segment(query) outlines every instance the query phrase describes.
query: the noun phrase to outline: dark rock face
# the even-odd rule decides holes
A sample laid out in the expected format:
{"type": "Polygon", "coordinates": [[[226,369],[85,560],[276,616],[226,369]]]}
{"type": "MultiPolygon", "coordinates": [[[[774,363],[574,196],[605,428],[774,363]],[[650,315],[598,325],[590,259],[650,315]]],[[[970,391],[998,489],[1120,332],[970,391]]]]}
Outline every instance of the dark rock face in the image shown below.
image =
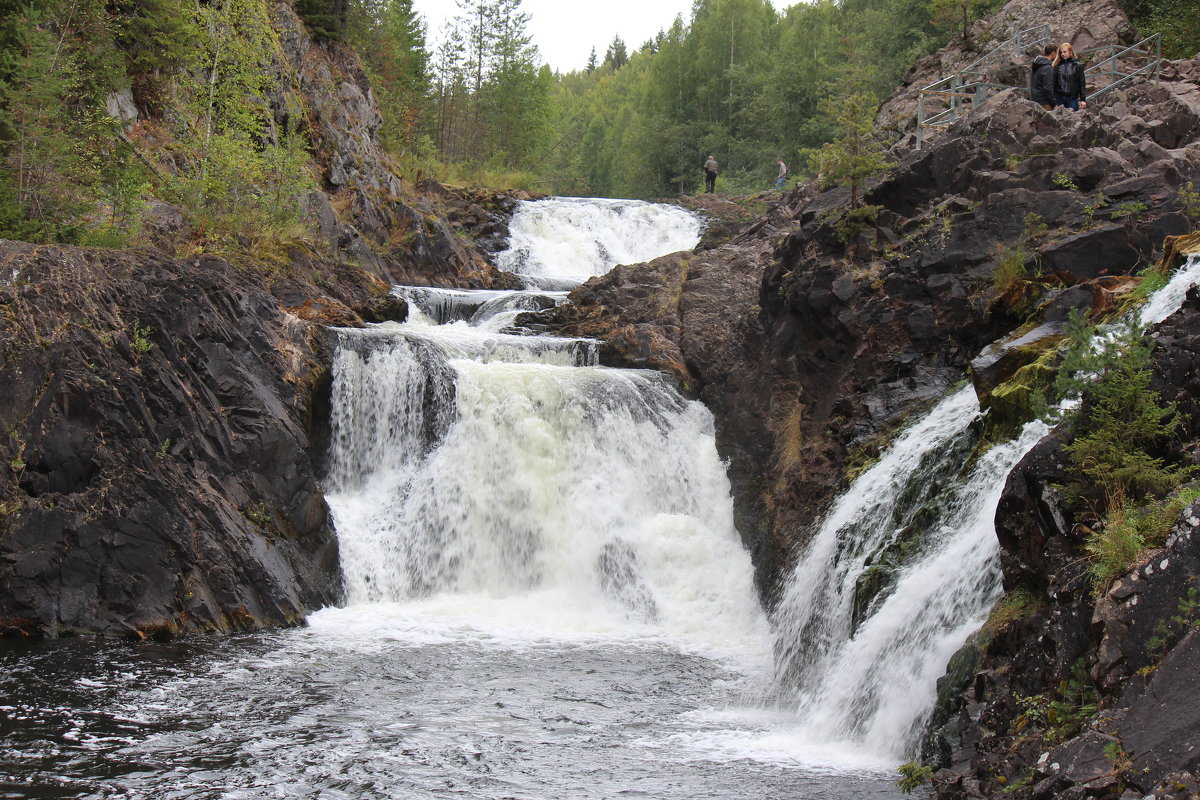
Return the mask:
{"type": "MultiPolygon", "coordinates": [[[[1012,471],[997,511],[996,526],[1001,546],[1006,590],[1025,590],[1039,608],[1032,615],[1006,624],[985,647],[974,679],[957,706],[948,704],[949,716],[959,713],[956,745],[933,755],[947,768],[936,774],[935,793],[938,798],[1011,796],[1041,798],[1128,797],[1191,797],[1200,761],[1194,744],[1200,740],[1200,711],[1193,697],[1200,650],[1194,629],[1200,617],[1200,500],[1184,510],[1163,548],[1149,553],[1098,597],[1093,594],[1084,543],[1097,519],[1089,510],[1070,506],[1060,487],[1068,480],[1063,433],[1051,433],[1012,471]],[[1030,721],[1030,697],[1060,703],[1053,721],[1030,721]]],[[[1193,291],[1181,310],[1151,332],[1156,341],[1154,386],[1180,409],[1182,423],[1174,458],[1195,454],[1200,416],[1194,385],[1200,350],[1200,297],[1193,291]]]]}
{"type": "Polygon", "coordinates": [[[729,244],[701,252],[672,254],[645,264],[616,267],[605,275],[590,280],[571,293],[572,304],[550,316],[558,321],[552,326],[561,333],[603,338],[602,360],[609,365],[657,368],[673,376],[683,391],[704,401],[717,418],[717,449],[730,464],[729,473],[734,489],[736,523],[754,556],[760,588],[773,585],[773,569],[782,559],[764,532],[767,520],[761,497],[770,457],[769,420],[763,417],[761,392],[770,388],[763,370],[757,298],[767,247],[760,239],[741,244],[729,244]]]}
{"type": "Polygon", "coordinates": [[[318,328],[286,314],[271,295],[221,260],[209,257],[186,263],[147,253],[84,250],[3,243],[0,256],[5,282],[0,288],[0,373],[4,468],[0,486],[0,630],[56,634],[79,632],[143,636],[299,622],[306,611],[333,602],[339,593],[336,545],[310,455],[311,397],[324,372],[318,359],[318,328]]]}

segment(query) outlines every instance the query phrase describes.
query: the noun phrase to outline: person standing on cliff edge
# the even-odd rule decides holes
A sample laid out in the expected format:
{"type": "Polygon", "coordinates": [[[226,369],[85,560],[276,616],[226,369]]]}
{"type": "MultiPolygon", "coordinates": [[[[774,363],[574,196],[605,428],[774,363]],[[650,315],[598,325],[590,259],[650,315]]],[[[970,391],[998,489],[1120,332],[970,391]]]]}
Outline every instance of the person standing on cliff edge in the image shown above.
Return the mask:
{"type": "Polygon", "coordinates": [[[1056,104],[1067,107],[1073,111],[1087,108],[1086,95],[1086,81],[1083,67],[1076,57],[1072,45],[1067,41],[1059,46],[1058,54],[1054,61],[1054,88],[1056,104]]]}
{"type": "Polygon", "coordinates": [[[706,193],[713,193],[715,190],[715,183],[718,172],[718,164],[713,155],[709,155],[704,165],[706,193]]]}
{"type": "Polygon", "coordinates": [[[1052,59],[1056,56],[1059,48],[1052,44],[1045,47],[1043,55],[1038,55],[1031,64],[1030,100],[1042,106],[1045,110],[1051,110],[1055,107],[1054,86],[1054,68],[1052,59]]]}

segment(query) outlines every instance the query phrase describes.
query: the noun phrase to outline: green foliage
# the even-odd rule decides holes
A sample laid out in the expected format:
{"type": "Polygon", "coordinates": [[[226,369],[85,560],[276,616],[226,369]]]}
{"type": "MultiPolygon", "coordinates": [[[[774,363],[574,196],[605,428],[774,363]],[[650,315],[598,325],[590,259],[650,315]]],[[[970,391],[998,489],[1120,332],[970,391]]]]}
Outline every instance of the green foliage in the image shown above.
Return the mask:
{"type": "Polygon", "coordinates": [[[1054,185],[1065,190],[1072,191],[1079,191],[1078,187],[1070,177],[1064,173],[1056,173],[1053,178],[1052,181],[1054,185]]]}
{"type": "Polygon", "coordinates": [[[111,147],[111,122],[103,112],[102,100],[116,81],[115,52],[102,46],[109,37],[109,21],[101,0],[51,0],[45,3],[31,4],[0,20],[0,236],[35,241],[77,241],[86,223],[89,193],[110,167],[120,164],[122,156],[111,147]]]}
{"type": "Polygon", "coordinates": [[[272,513],[265,502],[260,502],[256,504],[244,506],[241,510],[243,516],[257,527],[261,529],[265,529],[269,527],[273,519],[272,513]]]}
{"type": "Polygon", "coordinates": [[[150,338],[152,331],[150,327],[141,324],[140,320],[135,320],[131,328],[131,344],[135,351],[139,353],[145,353],[152,349],[154,345],[150,338]]]}
{"type": "Polygon", "coordinates": [[[618,69],[610,63],[560,77],[553,101],[553,125],[561,139],[537,166],[551,192],[651,197],[697,191],[703,180],[701,166],[711,153],[721,165],[719,187],[722,192],[759,191],[775,174],[774,159],[780,158],[799,174],[808,160],[806,153],[844,135],[838,121],[847,105],[862,101],[865,128],[872,132],[875,99],[890,92],[913,61],[946,41],[930,21],[928,0],[822,0],[791,5],[781,16],[768,0],[705,0],[694,4],[691,19],[679,18],[618,69]]]}
{"type": "Polygon", "coordinates": [[[1146,642],[1147,653],[1157,662],[1161,661],[1175,644],[1190,631],[1200,629],[1200,602],[1197,586],[1190,586],[1185,597],[1179,600],[1176,613],[1169,617],[1158,620],[1152,634],[1146,642]]]}
{"type": "Polygon", "coordinates": [[[1141,280],[1132,293],[1134,301],[1139,304],[1146,302],[1153,294],[1166,286],[1170,279],[1169,271],[1160,268],[1153,264],[1146,267],[1137,273],[1141,280]]]}
{"type": "Polygon", "coordinates": [[[1181,206],[1181,211],[1190,221],[1194,227],[1196,223],[1200,222],[1200,191],[1197,191],[1192,181],[1188,181],[1185,185],[1178,190],[1178,196],[1181,206]]]}
{"type": "Polygon", "coordinates": [[[168,78],[191,61],[195,45],[192,16],[195,5],[188,0],[119,0],[109,3],[109,11],[113,15],[115,44],[123,54],[132,85],[133,94],[140,107],[160,116],[165,111],[164,96],[169,90],[168,78]]]}
{"type": "Polygon", "coordinates": [[[529,168],[539,163],[553,140],[550,101],[556,83],[550,69],[538,65],[538,53],[527,31],[529,16],[521,10],[521,0],[460,0],[460,14],[453,22],[433,61],[435,107],[432,113],[434,132],[432,139],[442,160],[448,163],[464,162],[493,169],[529,168]]]}
{"type": "Polygon", "coordinates": [[[825,185],[846,185],[851,191],[851,209],[858,208],[860,194],[865,180],[888,166],[882,147],[873,139],[873,123],[876,104],[872,98],[862,93],[855,93],[845,97],[825,99],[820,105],[820,112],[835,121],[836,137],[811,155],[812,166],[825,185]]]}
{"type": "Polygon", "coordinates": [[[894,784],[905,794],[912,793],[932,780],[933,771],[932,767],[913,762],[907,762],[897,767],[901,777],[894,784]]]}
{"type": "Polygon", "coordinates": [[[839,239],[843,244],[848,245],[863,231],[868,229],[877,218],[883,206],[873,205],[861,205],[848,211],[835,222],[833,227],[839,239]]]}
{"type": "Polygon", "coordinates": [[[301,199],[315,184],[308,170],[307,143],[295,128],[303,116],[300,98],[293,94],[286,95],[290,105],[287,127],[281,127],[270,109],[269,96],[278,87],[271,70],[283,62],[280,43],[264,0],[229,0],[199,8],[194,31],[197,43],[195,60],[180,78],[180,105],[184,115],[176,135],[182,147],[183,170],[169,181],[173,199],[189,210],[201,234],[214,239],[238,238],[247,242],[288,232],[299,220],[301,199]]]}
{"type": "Polygon", "coordinates": [[[1148,205],[1141,201],[1128,201],[1119,205],[1113,210],[1112,215],[1113,219],[1126,217],[1130,217],[1136,220],[1140,218],[1148,209],[1148,205]]]}
{"type": "Polygon", "coordinates": [[[1200,50],[1200,26],[1197,22],[1195,0],[1120,0],[1120,5],[1128,15],[1141,36],[1147,36],[1157,32],[1163,35],[1163,56],[1169,58],[1193,58],[1200,50]]]}
{"type": "Polygon", "coordinates": [[[961,37],[966,38],[970,23],[979,17],[980,13],[989,4],[984,0],[930,0],[929,6],[933,22],[940,28],[952,33],[959,33],[961,37]]]}
{"type": "Polygon", "coordinates": [[[1039,610],[1042,604],[1039,598],[1027,589],[1018,587],[1008,591],[997,602],[983,627],[984,631],[995,633],[1010,624],[1025,618],[1039,610]]]}
{"type": "Polygon", "coordinates": [[[1098,594],[1106,590],[1113,580],[1126,572],[1139,560],[1146,549],[1162,546],[1183,509],[1200,496],[1200,490],[1190,489],[1176,493],[1162,501],[1152,500],[1140,506],[1130,504],[1108,509],[1102,528],[1090,534],[1084,544],[1084,550],[1092,559],[1089,570],[1092,577],[1094,590],[1098,594]]]}
{"type": "Polygon", "coordinates": [[[295,10],[317,40],[335,40],[341,37],[345,27],[348,8],[348,0],[295,0],[295,10]]]}
{"type": "Polygon", "coordinates": [[[1020,712],[1014,721],[1015,731],[1031,730],[1040,732],[1045,742],[1049,744],[1061,742],[1078,735],[1086,723],[1096,715],[1098,695],[1089,675],[1084,658],[1080,658],[1072,666],[1070,677],[1060,682],[1054,692],[1028,696],[1014,695],[1020,712]]]}
{"type": "Polygon", "coordinates": [[[1026,264],[1027,256],[1023,246],[1018,245],[1005,251],[998,262],[993,274],[993,286],[997,294],[1003,294],[1020,282],[1026,279],[1028,275],[1026,264]]]}
{"type": "Polygon", "coordinates": [[[1097,211],[1107,207],[1108,203],[1102,191],[1097,193],[1095,200],[1091,203],[1084,205],[1083,214],[1085,219],[1084,228],[1090,228],[1094,220],[1094,216],[1097,211]]]}
{"type": "Polygon", "coordinates": [[[1098,348],[1095,329],[1083,323],[1078,315],[1073,314],[1068,327],[1069,344],[1055,385],[1060,396],[1082,395],[1082,406],[1074,425],[1075,440],[1065,447],[1074,477],[1067,487],[1070,496],[1098,504],[1106,515],[1102,526],[1090,534],[1083,547],[1091,559],[1090,571],[1095,592],[1105,591],[1113,579],[1128,570],[1146,548],[1161,545],[1182,508],[1193,500],[1200,492],[1175,492],[1195,468],[1170,464],[1154,453],[1162,449],[1178,426],[1178,417],[1173,404],[1162,406],[1158,394],[1151,389],[1151,345],[1136,325],[1123,326],[1098,348]]]}
{"type": "Polygon", "coordinates": [[[1164,497],[1184,480],[1190,469],[1171,465],[1150,452],[1164,445],[1179,423],[1174,405],[1161,406],[1158,394],[1151,389],[1151,345],[1137,326],[1130,325],[1117,332],[1102,348],[1094,347],[1094,329],[1082,323],[1078,315],[1073,315],[1068,330],[1069,344],[1055,385],[1060,397],[1080,393],[1084,402],[1075,422],[1075,440],[1065,448],[1077,477],[1068,488],[1074,496],[1102,502],[1110,509],[1121,509],[1129,502],[1137,502],[1149,495],[1164,497]]]}
{"type": "Polygon", "coordinates": [[[1026,239],[1043,235],[1048,231],[1048,226],[1043,217],[1039,214],[1035,212],[1028,212],[1023,218],[1025,229],[1025,235],[1026,239]]]}
{"type": "Polygon", "coordinates": [[[425,49],[425,31],[411,0],[357,0],[351,8],[347,28],[349,40],[364,60],[371,74],[372,84],[384,122],[380,132],[381,141],[391,152],[420,153],[427,156],[433,149],[425,127],[428,110],[426,97],[429,86],[429,59],[425,49]]]}

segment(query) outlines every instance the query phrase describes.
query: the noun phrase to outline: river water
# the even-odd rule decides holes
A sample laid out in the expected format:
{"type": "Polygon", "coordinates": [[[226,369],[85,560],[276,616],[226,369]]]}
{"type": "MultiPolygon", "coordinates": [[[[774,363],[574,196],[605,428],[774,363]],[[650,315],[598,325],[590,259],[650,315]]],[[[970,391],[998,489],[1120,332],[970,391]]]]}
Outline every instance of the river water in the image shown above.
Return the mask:
{"type": "MultiPolygon", "coordinates": [[[[774,637],[753,592],[750,563],[733,527],[729,486],[715,448],[711,415],[700,404],[682,399],[659,374],[597,367],[595,342],[518,335],[507,327],[521,310],[563,302],[561,291],[506,294],[401,289],[414,309],[408,322],[338,332],[328,486],[348,591],[343,605],[312,614],[306,627],[275,632],[138,644],[76,640],[0,644],[0,797],[241,798],[894,798],[895,753],[849,741],[816,741],[794,706],[775,702],[774,637]]],[[[569,285],[624,261],[648,259],[694,243],[700,226],[677,209],[629,203],[559,203],[572,222],[552,226],[538,204],[514,222],[515,268],[541,288],[569,285]],[[641,251],[609,228],[634,225],[641,251]],[[605,232],[589,239],[579,226],[605,232]]]]}

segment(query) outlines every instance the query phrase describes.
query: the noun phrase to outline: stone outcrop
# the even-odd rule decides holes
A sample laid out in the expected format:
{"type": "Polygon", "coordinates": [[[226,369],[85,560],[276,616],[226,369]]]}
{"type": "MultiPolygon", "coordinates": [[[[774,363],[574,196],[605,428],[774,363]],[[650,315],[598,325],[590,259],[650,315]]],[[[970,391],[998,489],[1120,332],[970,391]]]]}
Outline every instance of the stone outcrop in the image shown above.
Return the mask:
{"type": "MultiPolygon", "coordinates": [[[[1051,43],[1071,42],[1078,52],[1097,46],[1132,43],[1137,37],[1128,18],[1115,0],[1051,0],[1009,0],[997,13],[973,23],[966,37],[956,36],[942,49],[917,61],[904,76],[899,87],[881,104],[876,117],[877,128],[892,139],[903,139],[915,130],[919,90],[964,68],[1019,32],[1049,24],[1051,43]]],[[[990,72],[1013,85],[1028,85],[1028,64],[1041,50],[1041,45],[999,58],[990,72]]]]}
{"type": "MultiPolygon", "coordinates": [[[[310,610],[337,600],[340,582],[336,548],[313,457],[312,437],[323,425],[314,390],[326,379],[321,357],[322,329],[285,312],[258,275],[211,257],[176,262],[157,253],[0,244],[0,343],[0,417],[4,474],[0,482],[0,626],[6,633],[96,633],[137,636],[296,623],[310,610]]],[[[370,294],[369,285],[342,293],[342,305],[370,294]]]]}
{"type": "MultiPolygon", "coordinates": [[[[281,71],[295,73],[307,115],[308,134],[318,155],[324,185],[308,199],[308,220],[328,246],[328,254],[347,258],[390,283],[420,283],[458,287],[511,288],[512,278],[494,268],[478,244],[500,235],[515,199],[530,198],[522,192],[490,192],[451,188],[417,175],[404,176],[377,137],[383,121],[367,74],[356,53],[343,44],[315,42],[288,3],[276,5],[276,22],[283,46],[281,71]]],[[[282,92],[271,104],[281,127],[287,124],[290,106],[282,92]]]]}
{"type": "MultiPolygon", "coordinates": [[[[1065,429],[1045,437],[1011,473],[995,517],[1007,590],[1024,594],[1034,613],[1005,623],[990,640],[975,643],[977,666],[953,712],[933,721],[939,730],[926,753],[946,767],[934,777],[935,796],[942,798],[1014,796],[1040,798],[1129,797],[1192,797],[1196,789],[1200,758],[1194,746],[1200,735],[1200,708],[1185,688],[1200,670],[1200,645],[1195,632],[1200,616],[1200,501],[1186,507],[1162,548],[1150,552],[1098,596],[1094,594],[1084,544],[1101,520],[1086,507],[1069,502],[1062,488],[1070,478],[1063,447],[1071,434],[1065,429]],[[1037,708],[1054,708],[1053,718],[1037,708]]],[[[1179,409],[1182,422],[1171,457],[1195,463],[1200,432],[1200,406],[1196,374],[1200,364],[1200,295],[1194,289],[1181,310],[1151,332],[1156,342],[1153,388],[1179,409]]]]}

